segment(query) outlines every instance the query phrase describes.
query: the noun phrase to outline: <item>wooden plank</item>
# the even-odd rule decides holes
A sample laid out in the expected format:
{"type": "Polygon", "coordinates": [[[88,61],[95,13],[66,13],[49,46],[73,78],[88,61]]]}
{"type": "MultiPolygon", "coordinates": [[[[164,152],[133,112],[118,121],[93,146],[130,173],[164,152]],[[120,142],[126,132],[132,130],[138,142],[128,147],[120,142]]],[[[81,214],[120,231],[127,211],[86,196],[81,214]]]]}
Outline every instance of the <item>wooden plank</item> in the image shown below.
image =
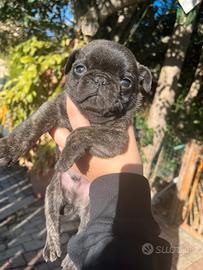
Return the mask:
{"type": "Polygon", "coordinates": [[[198,231],[199,234],[203,234],[203,195],[202,193],[201,200],[201,204],[200,219],[200,225],[198,231]]]}
{"type": "Polygon", "coordinates": [[[185,152],[184,157],[185,157],[187,162],[185,162],[181,168],[179,175],[180,182],[179,180],[178,184],[178,188],[179,192],[178,197],[181,201],[187,199],[193,179],[195,172],[198,158],[199,160],[200,153],[203,147],[194,141],[193,141],[189,144],[188,149],[189,150],[185,152]]]}
{"type": "Polygon", "coordinates": [[[203,167],[203,160],[200,160],[194,180],[191,191],[188,202],[188,208],[186,217],[187,219],[187,216],[191,211],[194,204],[194,200],[196,195],[197,195],[197,190],[200,179],[201,174],[203,167]]]}

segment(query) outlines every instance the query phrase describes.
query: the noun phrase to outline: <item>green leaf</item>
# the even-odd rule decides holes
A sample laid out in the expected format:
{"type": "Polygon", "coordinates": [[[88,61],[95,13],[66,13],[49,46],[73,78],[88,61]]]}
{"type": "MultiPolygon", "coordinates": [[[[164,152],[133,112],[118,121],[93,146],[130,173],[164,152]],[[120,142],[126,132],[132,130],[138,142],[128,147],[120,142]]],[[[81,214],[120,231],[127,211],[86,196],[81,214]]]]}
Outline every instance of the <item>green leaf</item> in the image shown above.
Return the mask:
{"type": "Polygon", "coordinates": [[[34,58],[33,57],[28,55],[29,56],[25,56],[21,58],[20,62],[24,64],[29,63],[34,61],[34,58]]]}
{"type": "Polygon", "coordinates": [[[27,95],[26,99],[27,99],[29,103],[32,103],[33,99],[33,98],[32,94],[28,94],[30,95],[27,95]]]}
{"type": "Polygon", "coordinates": [[[36,77],[37,75],[37,66],[33,64],[29,66],[27,70],[29,73],[28,77],[29,76],[32,77],[36,77]]]}

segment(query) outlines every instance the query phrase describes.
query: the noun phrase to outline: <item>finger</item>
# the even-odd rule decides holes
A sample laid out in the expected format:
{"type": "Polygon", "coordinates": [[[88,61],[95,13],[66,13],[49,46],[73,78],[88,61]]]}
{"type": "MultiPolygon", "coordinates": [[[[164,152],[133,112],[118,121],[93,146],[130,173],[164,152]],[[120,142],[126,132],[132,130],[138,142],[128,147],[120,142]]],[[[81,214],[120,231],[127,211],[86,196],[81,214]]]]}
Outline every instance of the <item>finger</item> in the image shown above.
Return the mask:
{"type": "Polygon", "coordinates": [[[57,129],[53,129],[49,132],[52,137],[55,141],[57,145],[59,145],[60,148],[64,148],[67,136],[71,133],[70,132],[68,129],[64,128],[55,128],[57,129]]]}
{"type": "Polygon", "coordinates": [[[67,97],[66,104],[68,117],[71,125],[73,129],[75,129],[81,127],[90,126],[90,122],[89,121],[80,111],[68,95],[67,97]]]}

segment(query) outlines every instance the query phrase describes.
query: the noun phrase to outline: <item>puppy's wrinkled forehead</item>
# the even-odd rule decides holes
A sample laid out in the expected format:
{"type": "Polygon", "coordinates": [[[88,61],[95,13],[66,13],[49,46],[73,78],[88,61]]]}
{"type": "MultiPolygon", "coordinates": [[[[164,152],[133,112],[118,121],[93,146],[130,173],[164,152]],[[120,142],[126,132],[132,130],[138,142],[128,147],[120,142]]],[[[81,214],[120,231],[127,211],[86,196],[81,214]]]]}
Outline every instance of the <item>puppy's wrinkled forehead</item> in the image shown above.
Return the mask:
{"type": "Polygon", "coordinates": [[[85,61],[85,62],[91,70],[92,69],[98,69],[102,71],[109,72],[124,73],[129,72],[134,73],[137,71],[137,67],[135,58],[131,51],[129,50],[125,47],[121,45],[111,41],[103,40],[97,40],[90,43],[81,50],[79,55],[78,60],[85,61]]]}

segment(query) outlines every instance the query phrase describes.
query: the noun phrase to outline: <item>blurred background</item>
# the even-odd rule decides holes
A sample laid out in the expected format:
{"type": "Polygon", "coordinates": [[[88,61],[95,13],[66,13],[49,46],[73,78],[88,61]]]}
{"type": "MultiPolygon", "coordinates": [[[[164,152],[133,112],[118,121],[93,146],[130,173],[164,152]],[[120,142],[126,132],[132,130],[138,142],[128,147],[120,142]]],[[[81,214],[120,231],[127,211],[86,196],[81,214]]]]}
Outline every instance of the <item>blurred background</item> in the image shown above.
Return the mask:
{"type": "MultiPolygon", "coordinates": [[[[153,75],[153,82],[151,94],[145,96],[142,106],[135,116],[134,122],[136,134],[144,163],[144,174],[150,182],[154,215],[162,228],[162,236],[172,244],[173,261],[173,269],[203,269],[203,93],[202,88],[203,66],[203,3],[199,0],[184,1],[166,0],[145,1],[139,0],[77,0],[73,1],[63,0],[30,0],[12,1],[0,0],[0,137],[6,136],[15,126],[23,121],[45,101],[62,91],[65,79],[63,69],[67,58],[74,49],[81,47],[93,39],[107,39],[116,41],[130,48],[139,62],[149,67],[153,75]]],[[[44,264],[41,254],[46,233],[43,209],[43,200],[45,189],[51,178],[55,161],[55,146],[48,135],[44,135],[35,147],[12,168],[0,168],[0,269],[59,269],[60,260],[53,264],[44,264]]],[[[75,229],[70,226],[69,232],[75,229]]]]}

